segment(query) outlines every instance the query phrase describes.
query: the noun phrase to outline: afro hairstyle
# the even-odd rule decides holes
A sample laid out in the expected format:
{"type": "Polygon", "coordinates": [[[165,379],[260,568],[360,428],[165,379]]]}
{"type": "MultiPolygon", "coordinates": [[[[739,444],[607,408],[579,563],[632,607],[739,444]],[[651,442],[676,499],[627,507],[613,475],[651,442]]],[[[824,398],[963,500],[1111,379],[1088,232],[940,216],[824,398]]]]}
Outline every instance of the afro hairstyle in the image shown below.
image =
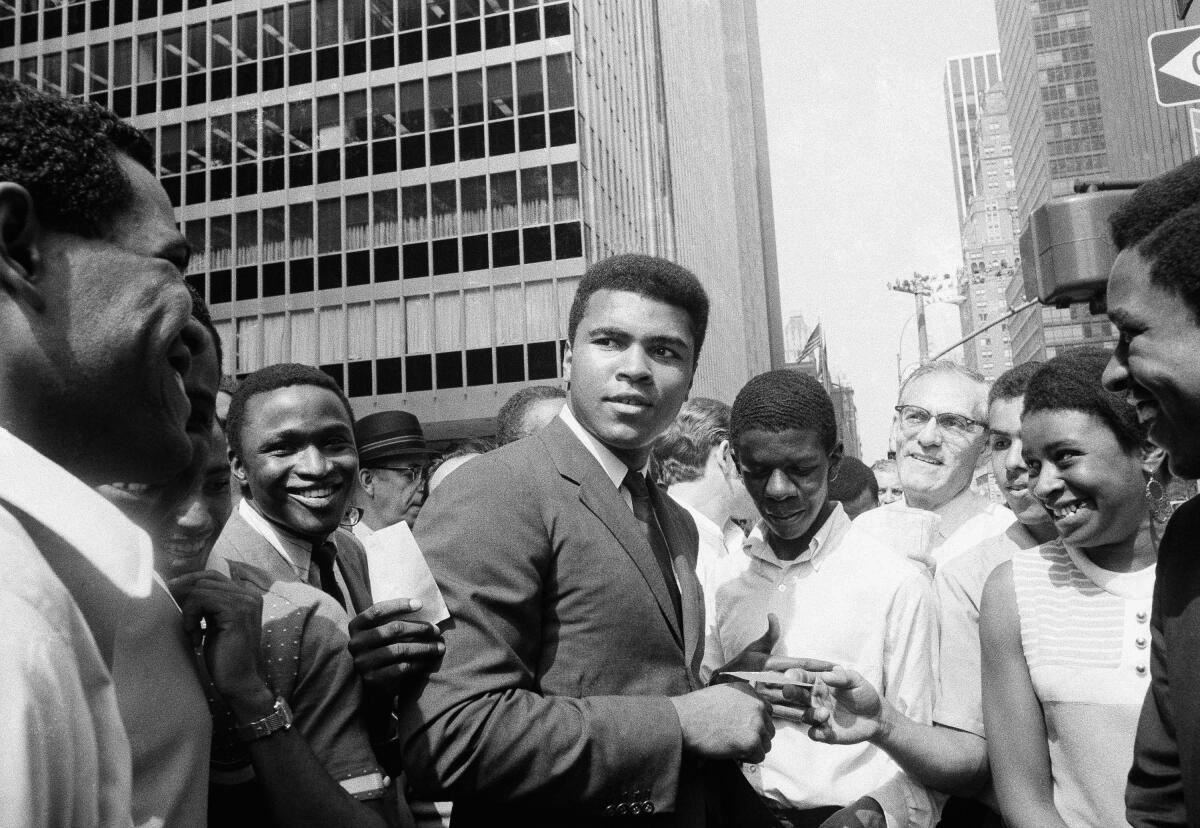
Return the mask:
{"type": "Polygon", "coordinates": [[[249,400],[257,395],[292,386],[310,385],[328,390],[335,394],[345,409],[350,423],[354,424],[355,418],[348,400],[341,388],[332,377],[315,367],[296,363],[279,363],[259,369],[242,380],[233,394],[228,413],[226,429],[230,451],[240,457],[243,450],[242,439],[246,406],[249,400]]]}
{"type": "Polygon", "coordinates": [[[730,426],[731,440],[735,441],[752,428],[774,433],[791,429],[815,431],[823,450],[832,452],[838,443],[837,428],[833,404],[826,390],[815,378],[792,369],[777,369],[753,377],[739,392],[732,407],[730,426]]]}
{"type": "Polygon", "coordinates": [[[1077,411],[1091,415],[1107,425],[1126,452],[1141,448],[1146,438],[1146,430],[1139,422],[1135,409],[1122,396],[1103,389],[1102,375],[1110,355],[1101,349],[1085,348],[1059,355],[1046,362],[1029,381],[1025,394],[1022,419],[1041,411],[1077,411]]]}
{"type": "Polygon", "coordinates": [[[1123,250],[1142,241],[1167,219],[1185,209],[1200,202],[1200,157],[1196,157],[1143,184],[1135,190],[1128,200],[1109,217],[1111,239],[1118,250],[1123,250]]]}

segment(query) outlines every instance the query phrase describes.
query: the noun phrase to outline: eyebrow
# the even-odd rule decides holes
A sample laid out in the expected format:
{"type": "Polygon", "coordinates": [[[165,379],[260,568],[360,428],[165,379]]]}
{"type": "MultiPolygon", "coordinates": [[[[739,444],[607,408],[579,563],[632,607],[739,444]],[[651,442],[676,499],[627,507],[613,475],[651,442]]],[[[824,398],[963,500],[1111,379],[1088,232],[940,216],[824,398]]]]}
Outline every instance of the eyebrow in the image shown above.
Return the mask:
{"type": "MultiPolygon", "coordinates": [[[[620,339],[636,339],[634,335],[625,329],[609,326],[591,328],[588,332],[589,337],[605,336],[620,339]]],[[[690,349],[691,347],[687,341],[681,337],[665,335],[646,336],[645,341],[651,344],[667,344],[682,348],[690,349]]]]}

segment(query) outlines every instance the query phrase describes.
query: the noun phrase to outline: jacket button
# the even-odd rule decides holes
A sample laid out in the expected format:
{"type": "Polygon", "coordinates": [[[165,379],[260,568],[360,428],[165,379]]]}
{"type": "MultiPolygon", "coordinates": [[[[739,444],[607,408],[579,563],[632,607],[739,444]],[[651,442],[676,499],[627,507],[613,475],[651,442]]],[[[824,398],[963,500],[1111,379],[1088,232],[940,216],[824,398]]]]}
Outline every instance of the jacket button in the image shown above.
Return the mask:
{"type": "Polygon", "coordinates": [[[647,801],[644,806],[643,811],[647,814],[653,814],[655,811],[655,804],[651,801],[647,801]]]}
{"type": "Polygon", "coordinates": [[[1147,671],[1146,665],[1142,664],[1138,664],[1135,669],[1138,675],[1145,675],[1147,671]]]}
{"type": "Polygon", "coordinates": [[[624,816],[628,815],[629,811],[629,806],[623,802],[618,804],[616,808],[616,814],[619,816],[624,816]]]}
{"type": "Polygon", "coordinates": [[[1135,646],[1140,649],[1144,649],[1147,645],[1147,641],[1145,637],[1138,637],[1135,641],[1135,646]]]}
{"type": "Polygon", "coordinates": [[[635,815],[640,815],[642,811],[641,803],[635,802],[630,805],[630,814],[635,815]]]}
{"type": "Polygon", "coordinates": [[[1147,620],[1147,613],[1144,611],[1138,611],[1135,616],[1137,621],[1143,623],[1147,620]]]}
{"type": "Polygon", "coordinates": [[[616,816],[616,809],[612,804],[605,806],[604,811],[604,815],[608,817],[616,816]]]}

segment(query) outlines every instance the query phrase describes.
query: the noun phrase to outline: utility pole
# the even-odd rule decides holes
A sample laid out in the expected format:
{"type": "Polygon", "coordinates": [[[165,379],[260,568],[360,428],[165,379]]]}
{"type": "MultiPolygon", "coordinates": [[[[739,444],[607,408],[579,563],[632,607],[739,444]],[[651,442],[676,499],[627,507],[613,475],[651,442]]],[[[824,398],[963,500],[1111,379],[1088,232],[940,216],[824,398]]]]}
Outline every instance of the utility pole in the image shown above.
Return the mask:
{"type": "Polygon", "coordinates": [[[913,295],[915,300],[918,329],[919,349],[919,359],[921,364],[928,362],[929,350],[925,312],[926,298],[932,295],[931,281],[936,277],[914,272],[911,278],[899,279],[887,286],[889,290],[913,295]]]}

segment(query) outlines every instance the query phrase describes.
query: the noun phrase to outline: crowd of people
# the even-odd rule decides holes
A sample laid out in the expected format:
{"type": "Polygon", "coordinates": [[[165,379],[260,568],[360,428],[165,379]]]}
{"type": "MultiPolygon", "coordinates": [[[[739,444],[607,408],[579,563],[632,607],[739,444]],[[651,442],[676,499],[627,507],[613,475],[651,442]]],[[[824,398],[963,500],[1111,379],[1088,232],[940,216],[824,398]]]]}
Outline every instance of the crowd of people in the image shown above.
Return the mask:
{"type": "Polygon", "coordinates": [[[357,418],[339,384],[315,366],[272,364],[237,381],[220,375],[224,348],[204,303],[182,280],[189,255],[143,136],[107,111],[0,78],[0,553],[8,576],[0,587],[0,826],[181,826],[646,825],[815,827],[1200,825],[1200,557],[1190,551],[1200,527],[1200,500],[1173,509],[1166,486],[1200,472],[1200,160],[1144,184],[1111,220],[1118,256],[1107,285],[1108,315],[1121,334],[1114,353],[1083,350],[1013,368],[993,383],[949,360],[920,366],[900,386],[890,438],[896,455],[871,467],[843,453],[830,396],[818,380],[788,368],[753,376],[730,402],[689,396],[705,338],[710,301],[693,273],[665,259],[626,253],[590,265],[570,307],[563,389],[528,387],[497,408],[495,436],[434,451],[412,413],[380,410],[357,418]],[[400,538],[413,539],[440,600],[381,591],[380,567],[400,538]]]}

